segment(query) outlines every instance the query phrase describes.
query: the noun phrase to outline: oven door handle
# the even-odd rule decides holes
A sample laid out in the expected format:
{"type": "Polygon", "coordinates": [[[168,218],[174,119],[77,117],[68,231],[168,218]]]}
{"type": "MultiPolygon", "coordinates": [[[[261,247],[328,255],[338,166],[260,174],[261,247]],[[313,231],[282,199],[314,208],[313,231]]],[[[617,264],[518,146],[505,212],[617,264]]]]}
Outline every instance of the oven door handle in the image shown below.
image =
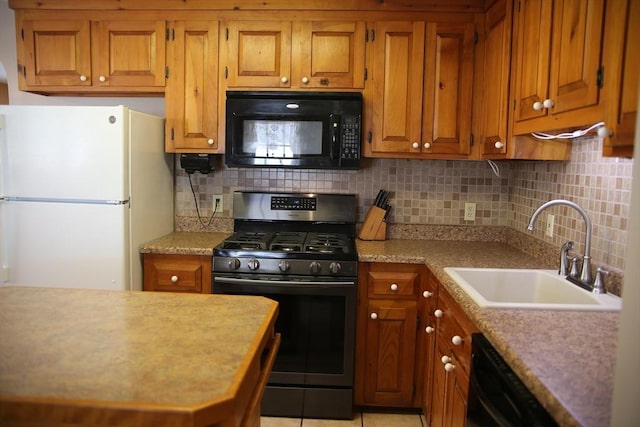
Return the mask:
{"type": "Polygon", "coordinates": [[[307,281],[285,280],[281,280],[277,281],[273,280],[251,279],[243,279],[239,278],[214,276],[214,282],[219,279],[221,282],[253,285],[286,286],[311,286],[328,288],[333,287],[355,286],[355,281],[307,281]]]}

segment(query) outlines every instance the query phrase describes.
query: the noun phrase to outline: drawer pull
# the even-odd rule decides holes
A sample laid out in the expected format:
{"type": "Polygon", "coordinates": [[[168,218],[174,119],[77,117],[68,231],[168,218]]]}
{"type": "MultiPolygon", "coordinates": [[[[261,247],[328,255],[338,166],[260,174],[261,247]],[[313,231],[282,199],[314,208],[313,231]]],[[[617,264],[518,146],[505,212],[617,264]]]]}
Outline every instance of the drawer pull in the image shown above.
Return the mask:
{"type": "Polygon", "coordinates": [[[449,356],[445,355],[444,354],[441,358],[441,362],[446,365],[446,364],[451,362],[451,358],[449,356]]]}
{"type": "Polygon", "coordinates": [[[452,344],[457,346],[461,344],[462,344],[463,340],[459,335],[454,335],[451,340],[452,344]]]}
{"type": "Polygon", "coordinates": [[[396,292],[398,289],[398,285],[395,283],[391,284],[390,287],[391,291],[396,292]]]}
{"type": "Polygon", "coordinates": [[[450,372],[454,370],[456,366],[451,363],[446,363],[444,367],[444,368],[446,372],[450,372]]]}
{"type": "Polygon", "coordinates": [[[438,309],[434,311],[434,316],[438,318],[441,318],[443,315],[444,314],[442,310],[438,309]]]}
{"type": "Polygon", "coordinates": [[[433,295],[432,292],[428,291],[424,291],[422,295],[423,295],[424,298],[428,298],[432,296],[433,295]]]}
{"type": "Polygon", "coordinates": [[[435,330],[436,329],[430,326],[428,326],[425,328],[425,332],[428,334],[430,334],[434,332],[435,330]]]}
{"type": "Polygon", "coordinates": [[[172,283],[177,283],[179,279],[178,276],[174,275],[170,277],[172,278],[170,279],[172,283]]]}
{"type": "Polygon", "coordinates": [[[376,320],[378,318],[378,314],[374,312],[373,311],[370,315],[370,318],[374,320],[376,320]]]}

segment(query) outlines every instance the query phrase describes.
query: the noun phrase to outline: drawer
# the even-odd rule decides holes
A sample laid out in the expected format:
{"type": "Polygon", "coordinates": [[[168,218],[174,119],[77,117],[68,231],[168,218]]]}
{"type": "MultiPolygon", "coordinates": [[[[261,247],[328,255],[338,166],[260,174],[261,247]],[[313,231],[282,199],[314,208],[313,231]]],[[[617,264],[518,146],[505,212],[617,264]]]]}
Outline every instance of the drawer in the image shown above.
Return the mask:
{"type": "Polygon", "coordinates": [[[211,287],[211,257],[201,256],[177,255],[166,255],[146,254],[144,258],[144,290],[149,291],[187,292],[200,293],[210,293],[211,287]]]}
{"type": "Polygon", "coordinates": [[[378,297],[391,298],[395,297],[402,298],[410,298],[414,299],[419,285],[420,276],[418,272],[377,271],[370,271],[369,276],[367,281],[368,285],[368,297],[378,297]]]}

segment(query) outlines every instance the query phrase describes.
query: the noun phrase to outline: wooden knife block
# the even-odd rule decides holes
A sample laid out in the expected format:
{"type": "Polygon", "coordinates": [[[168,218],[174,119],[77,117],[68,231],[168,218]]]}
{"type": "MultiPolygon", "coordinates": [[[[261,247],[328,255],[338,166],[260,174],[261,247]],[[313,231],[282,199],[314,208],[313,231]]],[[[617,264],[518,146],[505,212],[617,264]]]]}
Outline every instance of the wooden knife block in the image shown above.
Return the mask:
{"type": "Polygon", "coordinates": [[[386,222],[384,221],[384,217],[387,211],[376,206],[372,206],[368,212],[359,233],[359,238],[363,240],[386,240],[386,222]]]}

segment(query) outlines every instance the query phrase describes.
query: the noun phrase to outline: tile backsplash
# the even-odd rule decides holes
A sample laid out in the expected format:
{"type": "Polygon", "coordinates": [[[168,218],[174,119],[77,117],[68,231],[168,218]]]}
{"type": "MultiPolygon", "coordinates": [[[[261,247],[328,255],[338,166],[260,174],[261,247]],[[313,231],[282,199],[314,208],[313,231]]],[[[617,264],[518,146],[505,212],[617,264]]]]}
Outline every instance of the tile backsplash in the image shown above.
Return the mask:
{"type": "MultiPolygon", "coordinates": [[[[207,176],[196,173],[190,177],[176,165],[176,213],[179,230],[215,230],[221,226],[230,227],[232,195],[233,191],[332,192],[358,194],[358,221],[362,221],[380,187],[391,191],[389,223],[396,224],[503,226],[525,233],[529,218],[536,208],[547,200],[562,198],[572,200],[587,210],[593,222],[592,257],[595,263],[623,270],[630,199],[632,159],[602,158],[602,141],[596,137],[587,137],[574,141],[570,162],[522,161],[495,161],[499,171],[497,175],[487,161],[365,159],[359,171],[303,170],[268,168],[228,168],[218,159],[217,171],[207,176]],[[224,194],[223,212],[217,212],[210,226],[213,195],[224,194]],[[464,202],[476,202],[476,221],[464,221],[464,202]],[[199,221],[194,198],[198,201],[199,221]]],[[[558,248],[567,240],[574,240],[577,253],[583,252],[584,225],[580,216],[571,208],[555,207],[546,212],[555,214],[554,238],[545,237],[546,213],[540,216],[534,236],[558,248]]]]}

